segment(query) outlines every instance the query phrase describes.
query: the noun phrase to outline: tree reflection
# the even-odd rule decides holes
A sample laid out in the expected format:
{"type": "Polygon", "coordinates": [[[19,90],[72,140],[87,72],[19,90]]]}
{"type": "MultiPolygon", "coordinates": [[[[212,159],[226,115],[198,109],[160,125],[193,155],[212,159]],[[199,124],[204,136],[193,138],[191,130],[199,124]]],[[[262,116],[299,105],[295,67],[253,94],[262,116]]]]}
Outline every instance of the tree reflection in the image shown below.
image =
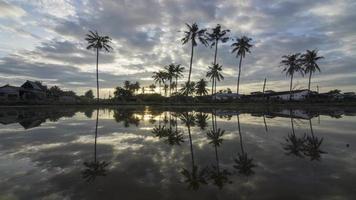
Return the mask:
{"type": "Polygon", "coordinates": [[[101,176],[105,176],[107,175],[107,171],[106,168],[109,164],[108,162],[104,161],[98,161],[97,158],[97,141],[98,125],[99,113],[99,109],[97,109],[96,114],[96,122],[95,131],[94,150],[94,159],[93,161],[85,162],[82,164],[86,167],[85,168],[82,172],[82,178],[86,180],[88,182],[94,181],[97,177],[101,176]]]}
{"type": "Polygon", "coordinates": [[[208,124],[207,121],[209,118],[209,116],[208,115],[201,112],[197,114],[196,117],[196,122],[198,126],[199,126],[201,130],[205,130],[205,128],[206,128],[208,124]]]}
{"type": "Polygon", "coordinates": [[[304,147],[304,152],[305,156],[309,157],[311,161],[316,160],[320,161],[321,155],[322,154],[327,153],[320,149],[320,148],[323,141],[323,138],[319,138],[314,135],[313,127],[312,126],[312,122],[310,118],[309,120],[310,129],[311,135],[309,136],[307,136],[306,141],[304,147]]]}
{"type": "Polygon", "coordinates": [[[286,155],[294,155],[298,157],[304,157],[303,155],[305,142],[306,140],[306,134],[305,134],[301,137],[296,136],[294,126],[294,120],[292,116],[290,116],[291,125],[292,133],[287,136],[287,138],[285,138],[286,143],[283,145],[283,149],[286,151],[286,155]]]}
{"type": "Polygon", "coordinates": [[[225,186],[224,185],[231,182],[228,178],[231,174],[228,170],[224,169],[221,170],[220,167],[219,159],[218,150],[217,148],[221,145],[223,141],[222,136],[224,135],[225,131],[226,130],[222,130],[216,126],[215,125],[217,125],[215,121],[215,123],[214,128],[207,133],[207,136],[210,141],[209,144],[212,144],[214,147],[215,153],[216,165],[212,167],[209,171],[209,175],[211,180],[213,180],[213,184],[217,186],[220,190],[221,189],[225,186]]]}
{"type": "Polygon", "coordinates": [[[135,116],[133,110],[124,109],[122,110],[114,110],[114,114],[113,116],[116,122],[121,123],[119,122],[123,122],[124,126],[125,127],[129,127],[131,124],[137,126],[139,125],[140,121],[139,117],[135,116]]]}
{"type": "Polygon", "coordinates": [[[240,147],[241,153],[238,153],[237,159],[236,157],[234,160],[234,161],[236,165],[233,167],[239,171],[237,172],[246,176],[250,176],[250,175],[254,174],[253,168],[257,166],[253,163],[253,158],[251,158],[249,157],[247,152],[245,152],[244,148],[243,143],[240,125],[239,115],[237,115],[238,130],[240,141],[240,147]]]}
{"type": "Polygon", "coordinates": [[[197,190],[199,189],[201,184],[207,184],[206,178],[207,170],[206,168],[200,169],[199,168],[195,163],[194,157],[194,153],[191,134],[191,126],[195,126],[195,119],[194,114],[189,114],[188,112],[184,112],[186,113],[181,114],[180,118],[183,124],[187,127],[188,131],[190,145],[191,163],[192,167],[190,172],[188,169],[183,168],[182,172],[181,172],[184,177],[185,177],[185,181],[188,185],[188,189],[197,190]]]}

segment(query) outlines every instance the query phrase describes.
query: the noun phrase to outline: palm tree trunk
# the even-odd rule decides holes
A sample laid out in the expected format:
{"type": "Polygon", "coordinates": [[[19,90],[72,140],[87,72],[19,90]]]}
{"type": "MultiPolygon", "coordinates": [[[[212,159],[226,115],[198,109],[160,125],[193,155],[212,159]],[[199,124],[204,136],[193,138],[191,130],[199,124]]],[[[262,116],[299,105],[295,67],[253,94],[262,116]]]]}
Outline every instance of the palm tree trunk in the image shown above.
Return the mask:
{"type": "Polygon", "coordinates": [[[215,51],[214,60],[214,64],[213,62],[214,66],[216,64],[217,56],[217,50],[218,44],[218,40],[216,40],[215,47],[215,51]]]}
{"type": "Polygon", "coordinates": [[[172,84],[172,79],[170,79],[169,88],[169,96],[171,96],[172,84]]]}
{"type": "Polygon", "coordinates": [[[159,87],[160,95],[162,95],[161,90],[161,82],[159,82],[159,87]]]}
{"type": "Polygon", "coordinates": [[[241,67],[242,61],[242,57],[240,54],[239,68],[238,76],[237,85],[237,94],[239,94],[239,85],[240,81],[241,67]]]}
{"type": "Polygon", "coordinates": [[[309,78],[308,89],[310,92],[311,81],[312,71],[310,71],[309,78]]]}
{"type": "Polygon", "coordinates": [[[294,73],[291,74],[290,87],[290,102],[292,99],[292,91],[293,77],[294,73]]]}
{"type": "Polygon", "coordinates": [[[178,77],[176,75],[176,84],[175,91],[177,94],[178,82],[178,77]]]}
{"type": "Polygon", "coordinates": [[[219,174],[220,172],[219,163],[219,159],[218,154],[217,147],[218,146],[214,145],[215,150],[216,162],[217,170],[219,174]]]}
{"type": "Polygon", "coordinates": [[[212,86],[211,95],[213,95],[214,91],[214,77],[212,80],[212,86]]]}
{"type": "Polygon", "coordinates": [[[192,69],[192,65],[194,52],[194,47],[193,42],[192,40],[191,53],[190,65],[188,79],[188,83],[190,83],[191,73],[192,69]]]}
{"type": "Polygon", "coordinates": [[[263,115],[263,118],[266,132],[268,132],[268,129],[266,121],[265,115],[263,115]]]}
{"type": "Polygon", "coordinates": [[[99,103],[99,80],[98,69],[99,55],[99,50],[97,47],[96,51],[97,49],[97,54],[96,67],[96,71],[97,85],[97,103],[99,103]]]}

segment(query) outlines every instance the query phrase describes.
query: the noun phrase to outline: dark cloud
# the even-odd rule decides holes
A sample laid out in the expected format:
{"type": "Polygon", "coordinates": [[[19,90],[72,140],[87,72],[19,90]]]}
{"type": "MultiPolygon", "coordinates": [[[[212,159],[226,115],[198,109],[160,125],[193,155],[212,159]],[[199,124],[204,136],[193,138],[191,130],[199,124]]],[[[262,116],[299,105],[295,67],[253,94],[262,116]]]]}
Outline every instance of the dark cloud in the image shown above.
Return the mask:
{"type": "MultiPolygon", "coordinates": [[[[17,69],[11,69],[11,76],[24,76],[38,78],[57,79],[52,75],[47,73],[55,71],[64,75],[57,82],[63,84],[78,82],[88,87],[94,86],[87,80],[92,79],[93,74],[82,72],[84,68],[91,68],[95,60],[94,52],[86,51],[84,38],[88,30],[97,30],[102,34],[111,36],[114,41],[114,53],[100,54],[100,63],[106,65],[102,74],[103,84],[112,87],[124,77],[134,80],[146,79],[151,76],[150,72],[172,62],[179,63],[187,67],[189,63],[190,50],[189,45],[181,46],[180,39],[186,23],[198,22],[201,27],[211,27],[219,23],[225,28],[231,29],[231,37],[246,35],[252,37],[254,46],[251,54],[247,55],[243,62],[242,87],[247,83],[257,83],[267,77],[275,81],[285,80],[285,76],[280,73],[279,63],[282,55],[298,52],[303,52],[307,49],[319,49],[319,53],[326,58],[320,62],[323,76],[348,73],[350,75],[356,75],[353,65],[355,61],[355,36],[356,28],[353,22],[355,3],[349,0],[335,1],[324,0],[310,1],[306,0],[294,1],[289,0],[266,2],[261,0],[243,1],[232,1],[200,0],[196,1],[182,0],[167,1],[141,0],[134,3],[126,0],[115,1],[109,0],[104,0],[96,2],[77,2],[75,17],[57,17],[47,14],[48,20],[39,20],[38,25],[43,26],[58,35],[52,42],[44,41],[32,50],[16,53],[20,57],[8,56],[1,59],[0,75],[10,74],[7,64],[17,69]]],[[[224,66],[225,81],[218,84],[224,86],[235,86],[237,59],[231,54],[230,42],[224,45],[219,46],[219,63],[224,66]]],[[[195,52],[193,75],[194,80],[205,75],[208,66],[212,61],[213,50],[199,46],[195,52]]],[[[332,85],[321,80],[320,84],[332,85]]],[[[356,84],[352,80],[348,86],[356,84]]]]}

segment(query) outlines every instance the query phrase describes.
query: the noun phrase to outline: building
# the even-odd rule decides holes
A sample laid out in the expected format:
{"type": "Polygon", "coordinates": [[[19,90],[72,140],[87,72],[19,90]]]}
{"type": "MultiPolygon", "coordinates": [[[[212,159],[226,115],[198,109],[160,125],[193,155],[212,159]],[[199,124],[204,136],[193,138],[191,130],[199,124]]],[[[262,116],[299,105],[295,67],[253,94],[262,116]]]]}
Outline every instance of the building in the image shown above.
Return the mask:
{"type": "Polygon", "coordinates": [[[220,100],[233,100],[238,99],[242,96],[241,95],[234,93],[217,93],[213,95],[213,99],[220,100]]]}
{"type": "Polygon", "coordinates": [[[42,85],[40,82],[26,81],[25,83],[21,85],[21,87],[12,86],[7,84],[7,85],[0,87],[0,101],[3,102],[8,102],[29,101],[40,101],[46,99],[46,97],[47,87],[42,85]]]}
{"type": "Polygon", "coordinates": [[[7,84],[7,85],[0,87],[0,101],[5,101],[3,102],[11,101],[11,102],[15,101],[19,101],[20,99],[20,87],[11,86],[7,84]]]}
{"type": "Polygon", "coordinates": [[[37,82],[29,81],[28,80],[23,84],[21,86],[21,92],[22,99],[27,100],[43,100],[47,97],[46,96],[47,87],[42,85],[40,82],[36,81],[37,82]]]}

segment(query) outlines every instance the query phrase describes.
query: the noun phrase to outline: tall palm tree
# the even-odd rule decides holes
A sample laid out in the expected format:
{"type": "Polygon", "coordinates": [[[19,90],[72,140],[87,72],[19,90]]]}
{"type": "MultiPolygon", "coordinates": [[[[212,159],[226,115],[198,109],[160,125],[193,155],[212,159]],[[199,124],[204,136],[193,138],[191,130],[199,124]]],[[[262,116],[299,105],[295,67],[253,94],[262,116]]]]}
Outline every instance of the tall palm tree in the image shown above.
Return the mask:
{"type": "Polygon", "coordinates": [[[282,56],[282,60],[280,64],[284,67],[283,72],[287,73],[286,74],[286,76],[290,76],[291,77],[290,84],[290,101],[292,98],[292,91],[293,79],[294,73],[299,72],[303,75],[303,70],[301,66],[300,55],[300,53],[298,53],[294,54],[286,55],[282,56]]]}
{"type": "Polygon", "coordinates": [[[165,66],[166,73],[166,77],[168,81],[169,79],[169,95],[171,96],[172,85],[172,81],[175,75],[175,64],[171,64],[167,66],[165,66]]]}
{"type": "Polygon", "coordinates": [[[198,43],[196,42],[201,41],[199,42],[206,46],[207,46],[207,39],[205,34],[206,30],[207,29],[199,29],[198,25],[195,23],[194,23],[191,25],[190,25],[186,23],[187,29],[188,30],[184,31],[184,36],[181,40],[183,45],[188,43],[190,40],[191,44],[191,55],[189,71],[188,80],[188,84],[190,83],[192,67],[193,58],[194,54],[194,47],[197,46],[198,43]]]}
{"type": "Polygon", "coordinates": [[[98,71],[99,55],[99,51],[103,49],[108,52],[112,51],[112,47],[108,44],[111,43],[111,38],[108,36],[100,36],[97,31],[93,32],[94,31],[89,31],[89,34],[86,34],[86,38],[84,39],[88,42],[88,46],[86,47],[88,50],[93,49],[97,50],[96,51],[97,56],[96,57],[96,69],[97,87],[97,100],[99,103],[99,78],[98,71]]]}
{"type": "Polygon", "coordinates": [[[178,78],[183,77],[184,66],[183,68],[180,64],[176,64],[178,65],[175,65],[174,70],[174,74],[176,85],[175,90],[177,91],[175,91],[177,94],[178,82],[178,78]]]}
{"type": "Polygon", "coordinates": [[[241,71],[242,59],[243,58],[245,57],[246,52],[249,53],[250,53],[250,48],[253,46],[249,43],[253,40],[252,39],[247,37],[248,36],[244,36],[240,38],[236,38],[236,42],[235,42],[231,45],[233,48],[232,53],[236,53],[236,57],[240,57],[239,66],[238,76],[237,85],[237,94],[239,94],[239,88],[241,71]]]}
{"type": "Polygon", "coordinates": [[[227,42],[229,39],[229,37],[225,36],[231,30],[225,29],[227,30],[222,30],[220,24],[217,24],[216,27],[211,30],[211,32],[207,32],[207,35],[208,39],[211,43],[210,45],[211,47],[215,46],[215,48],[214,59],[213,64],[216,64],[218,48],[218,44],[220,40],[223,43],[227,42]]]}
{"type": "Polygon", "coordinates": [[[221,73],[222,69],[222,65],[216,64],[212,66],[209,66],[209,69],[206,75],[206,77],[210,78],[211,82],[212,80],[212,96],[214,92],[215,94],[216,92],[216,88],[217,82],[215,81],[220,81],[224,79],[224,77],[221,73]]]}
{"type": "Polygon", "coordinates": [[[207,95],[208,93],[208,89],[206,88],[207,86],[207,81],[204,81],[206,80],[202,78],[202,79],[199,80],[196,84],[196,93],[201,96],[203,95],[207,95]]]}
{"type": "Polygon", "coordinates": [[[316,72],[318,69],[319,73],[321,71],[318,64],[317,65],[317,61],[324,58],[323,56],[318,56],[318,50],[314,49],[316,50],[307,50],[305,54],[302,54],[301,58],[303,66],[304,66],[304,72],[305,74],[309,73],[309,75],[308,90],[310,91],[311,82],[311,78],[312,74],[316,72]]]}

